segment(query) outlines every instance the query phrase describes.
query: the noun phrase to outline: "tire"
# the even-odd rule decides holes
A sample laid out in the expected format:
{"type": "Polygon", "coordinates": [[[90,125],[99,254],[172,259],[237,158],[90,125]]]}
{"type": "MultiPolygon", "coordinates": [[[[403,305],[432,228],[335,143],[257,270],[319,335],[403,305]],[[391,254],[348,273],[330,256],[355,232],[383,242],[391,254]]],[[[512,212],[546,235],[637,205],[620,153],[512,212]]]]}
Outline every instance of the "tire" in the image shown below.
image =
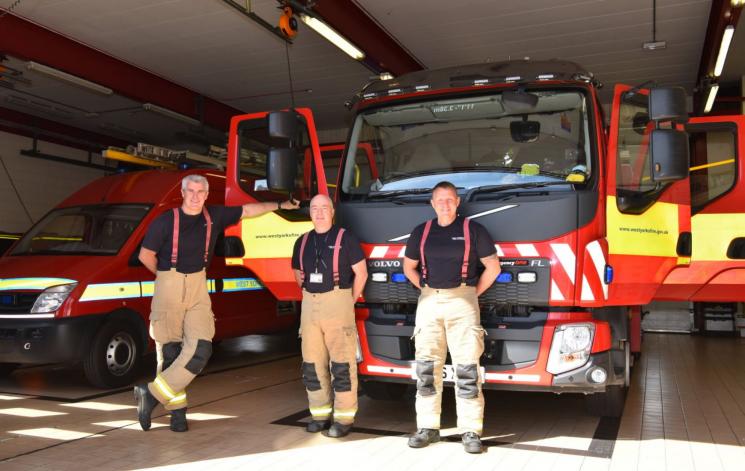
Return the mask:
{"type": "Polygon", "coordinates": [[[0,378],[8,376],[20,366],[19,364],[15,363],[0,363],[0,378]]]}
{"type": "Polygon", "coordinates": [[[408,390],[408,384],[387,382],[365,381],[359,383],[365,395],[374,400],[399,400],[405,395],[408,390]]]}
{"type": "Polygon", "coordinates": [[[139,331],[129,322],[119,319],[113,319],[104,324],[95,335],[83,360],[83,368],[87,379],[93,386],[106,389],[122,387],[132,383],[139,369],[143,354],[139,331]]]}
{"type": "Polygon", "coordinates": [[[621,417],[624,408],[627,388],[619,385],[615,385],[607,387],[605,392],[601,393],[589,394],[585,396],[585,405],[588,413],[595,416],[608,417],[612,417],[616,418],[621,417]]]}

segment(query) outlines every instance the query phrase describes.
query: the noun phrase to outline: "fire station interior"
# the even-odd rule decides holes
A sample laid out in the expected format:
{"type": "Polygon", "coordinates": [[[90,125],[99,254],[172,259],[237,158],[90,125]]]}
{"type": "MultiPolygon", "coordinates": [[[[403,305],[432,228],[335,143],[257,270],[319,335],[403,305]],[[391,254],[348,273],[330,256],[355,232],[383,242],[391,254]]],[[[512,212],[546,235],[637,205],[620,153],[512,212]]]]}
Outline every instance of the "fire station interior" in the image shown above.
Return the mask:
{"type": "MultiPolygon", "coordinates": [[[[0,198],[0,364],[0,469],[346,469],[657,470],[742,470],[745,466],[745,220],[745,172],[740,158],[745,150],[745,25],[739,23],[743,0],[649,0],[603,1],[493,0],[406,2],[391,0],[0,0],[0,198]],[[373,80],[392,81],[407,73],[471,64],[571,60],[593,75],[585,81],[597,90],[601,135],[612,127],[614,88],[619,83],[642,89],[683,87],[687,117],[671,125],[684,132],[691,159],[680,187],[690,190],[688,241],[679,239],[672,263],[684,266],[723,237],[733,241],[722,259],[726,274],[713,261],[697,289],[684,290],[685,280],[661,286],[647,303],[622,312],[638,330],[640,345],[620,350],[622,366],[614,411],[588,407],[588,391],[554,388],[484,387],[483,454],[465,454],[457,431],[453,382],[445,382],[440,442],[419,450],[407,447],[407,438],[416,431],[415,382],[410,376],[395,382],[366,381],[360,386],[358,411],[351,434],[339,439],[305,431],[311,417],[302,376],[297,297],[277,300],[264,279],[241,264],[240,256],[251,251],[236,237],[221,236],[208,288],[214,297],[228,292],[245,297],[223,338],[216,340],[208,365],[189,387],[188,433],[170,432],[168,411],[157,407],[150,432],[141,431],[131,387],[154,378],[157,358],[151,341],[133,359],[126,356],[137,333],[109,320],[60,350],[83,350],[74,360],[54,361],[64,355],[44,351],[47,328],[71,310],[34,317],[36,296],[54,280],[78,277],[62,262],[37,259],[68,242],[67,252],[83,251],[64,228],[76,224],[69,214],[44,229],[39,228],[65,199],[105,176],[158,171],[160,175],[186,168],[207,168],[218,174],[228,167],[231,117],[267,111],[306,108],[312,111],[319,143],[328,153],[323,162],[330,195],[343,191],[336,183],[343,149],[365,90],[396,92],[395,85],[363,88],[373,80]],[[39,361],[21,362],[14,349],[38,352],[39,361]],[[320,23],[342,39],[326,38],[316,27],[320,23]],[[220,275],[231,255],[239,265],[220,275]],[[241,325],[259,325],[247,336],[241,325]]],[[[94,184],[84,198],[127,201],[130,209],[106,222],[104,243],[82,270],[104,272],[117,255],[133,266],[137,256],[118,252],[140,220],[134,213],[178,200],[156,200],[138,208],[133,187],[144,192],[147,184],[133,180],[130,189],[94,184]]],[[[153,277],[138,267],[140,278],[114,273],[83,295],[87,316],[103,316],[94,303],[117,298],[123,307],[149,303],[153,277]]],[[[640,276],[663,266],[640,264],[631,269],[640,276]]],[[[381,270],[368,262],[369,286],[381,270]]],[[[224,197],[225,177],[210,192],[224,197]]],[[[614,290],[606,264],[602,286],[614,290]]],[[[245,165],[261,166],[249,154],[245,165]]],[[[47,298],[66,300],[58,290],[47,298]]],[[[615,266],[616,282],[625,268],[615,266]]],[[[597,308],[574,306],[584,313],[597,308]]]]}

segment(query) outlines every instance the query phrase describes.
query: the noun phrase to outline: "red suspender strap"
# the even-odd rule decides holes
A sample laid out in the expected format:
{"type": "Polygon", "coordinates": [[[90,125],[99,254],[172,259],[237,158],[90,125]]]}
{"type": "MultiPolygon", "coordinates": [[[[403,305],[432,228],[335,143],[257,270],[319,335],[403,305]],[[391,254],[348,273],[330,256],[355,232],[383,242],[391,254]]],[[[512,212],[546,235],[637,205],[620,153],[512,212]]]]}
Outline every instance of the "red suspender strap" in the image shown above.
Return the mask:
{"type": "Polygon", "coordinates": [[[427,276],[427,271],[424,252],[425,243],[431,228],[432,220],[428,220],[425,225],[420,242],[420,260],[422,272],[422,277],[424,284],[426,284],[427,276]]]}
{"type": "Polygon", "coordinates": [[[305,282],[305,276],[303,260],[304,251],[310,232],[306,232],[303,236],[301,243],[299,255],[300,269],[301,277],[305,282]]]}
{"type": "Polygon", "coordinates": [[[339,284],[339,257],[341,245],[342,236],[345,231],[343,228],[340,228],[335,241],[333,256],[333,281],[335,287],[339,284]]]}
{"type": "Polygon", "coordinates": [[[173,208],[173,232],[171,262],[171,268],[176,268],[177,257],[178,253],[179,226],[179,208],[173,208]]]}
{"type": "Polygon", "coordinates": [[[207,267],[209,247],[210,243],[212,223],[210,214],[204,206],[202,212],[204,217],[206,221],[206,236],[205,251],[204,256],[205,268],[207,267]]]}
{"type": "Polygon", "coordinates": [[[465,243],[463,260],[461,274],[462,280],[462,284],[466,282],[468,275],[468,270],[470,250],[471,243],[470,238],[469,223],[470,219],[465,217],[463,226],[464,240],[465,243]]]}

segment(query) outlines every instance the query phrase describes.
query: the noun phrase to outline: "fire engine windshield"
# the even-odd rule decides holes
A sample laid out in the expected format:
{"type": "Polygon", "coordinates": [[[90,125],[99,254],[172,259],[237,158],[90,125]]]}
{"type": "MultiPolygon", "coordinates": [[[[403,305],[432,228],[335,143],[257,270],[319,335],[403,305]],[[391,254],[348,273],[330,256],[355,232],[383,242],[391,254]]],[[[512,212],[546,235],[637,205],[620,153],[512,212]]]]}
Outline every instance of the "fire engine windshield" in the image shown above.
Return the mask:
{"type": "Polygon", "coordinates": [[[21,239],[10,255],[116,255],[150,209],[150,205],[123,204],[121,205],[91,205],[56,209],[48,214],[28,232],[21,239]]]}
{"type": "Polygon", "coordinates": [[[342,179],[340,197],[347,200],[364,199],[370,196],[428,189],[444,179],[463,189],[532,186],[546,184],[559,191],[572,191],[577,183],[586,182],[591,175],[590,127],[585,93],[575,90],[506,91],[493,94],[389,105],[364,111],[357,116],[350,138],[342,179]]]}

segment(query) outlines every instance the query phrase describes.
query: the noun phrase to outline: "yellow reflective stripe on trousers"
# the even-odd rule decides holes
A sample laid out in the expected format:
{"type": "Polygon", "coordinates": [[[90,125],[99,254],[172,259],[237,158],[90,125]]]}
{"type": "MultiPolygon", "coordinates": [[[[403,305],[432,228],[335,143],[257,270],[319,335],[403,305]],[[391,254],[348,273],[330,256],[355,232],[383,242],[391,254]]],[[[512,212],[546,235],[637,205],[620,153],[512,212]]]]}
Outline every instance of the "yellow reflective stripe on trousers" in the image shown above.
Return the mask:
{"type": "Polygon", "coordinates": [[[28,278],[18,278],[0,279],[0,291],[19,290],[42,290],[52,286],[76,283],[76,280],[62,278],[40,277],[30,277],[28,278]]]}
{"type": "Polygon", "coordinates": [[[483,427],[483,421],[467,420],[462,420],[462,419],[458,421],[458,427],[460,431],[464,433],[468,431],[472,431],[480,435],[481,435],[483,427]]]}
{"type": "Polygon", "coordinates": [[[155,378],[154,383],[155,385],[162,395],[166,397],[169,401],[175,399],[176,395],[170,387],[160,375],[155,378]]]}
{"type": "Polygon", "coordinates": [[[181,404],[186,402],[186,397],[187,397],[185,392],[181,392],[168,402],[169,405],[174,405],[181,404]]]}
{"type": "Polygon", "coordinates": [[[354,418],[356,414],[357,410],[358,409],[350,409],[348,410],[334,410],[334,414],[333,412],[334,417],[354,418]]]}
{"type": "Polygon", "coordinates": [[[330,406],[314,407],[316,408],[312,407],[309,408],[312,416],[315,418],[316,417],[328,417],[332,412],[333,408],[329,405],[330,406]]]}
{"type": "Polygon", "coordinates": [[[417,428],[440,429],[440,416],[433,414],[418,414],[416,419],[417,423],[417,428]]]}

